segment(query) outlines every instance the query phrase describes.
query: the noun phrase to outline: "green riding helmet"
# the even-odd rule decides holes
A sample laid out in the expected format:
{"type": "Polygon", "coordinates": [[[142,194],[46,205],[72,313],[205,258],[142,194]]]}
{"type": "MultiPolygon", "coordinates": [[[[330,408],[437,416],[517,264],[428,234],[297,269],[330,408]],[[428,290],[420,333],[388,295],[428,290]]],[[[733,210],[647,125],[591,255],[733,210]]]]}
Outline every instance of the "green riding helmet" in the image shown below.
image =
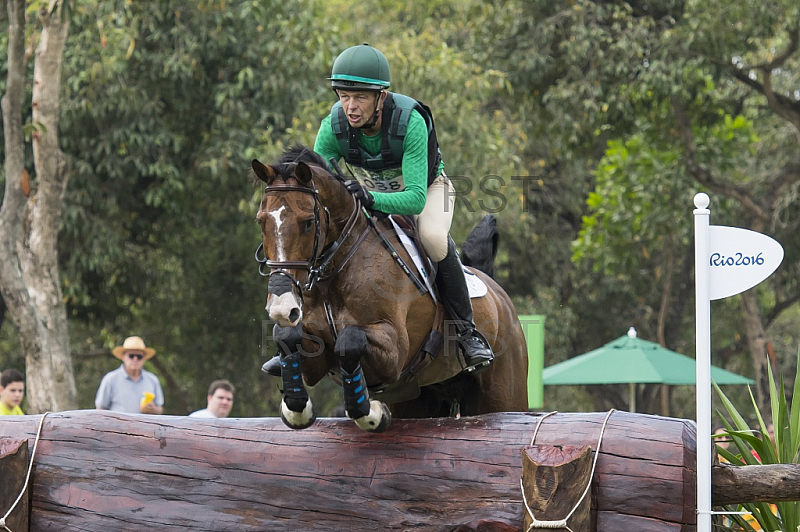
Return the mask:
{"type": "Polygon", "coordinates": [[[351,47],[342,52],[335,60],[329,80],[333,89],[381,91],[390,87],[390,73],[389,64],[383,53],[368,44],[364,44],[351,47]]]}

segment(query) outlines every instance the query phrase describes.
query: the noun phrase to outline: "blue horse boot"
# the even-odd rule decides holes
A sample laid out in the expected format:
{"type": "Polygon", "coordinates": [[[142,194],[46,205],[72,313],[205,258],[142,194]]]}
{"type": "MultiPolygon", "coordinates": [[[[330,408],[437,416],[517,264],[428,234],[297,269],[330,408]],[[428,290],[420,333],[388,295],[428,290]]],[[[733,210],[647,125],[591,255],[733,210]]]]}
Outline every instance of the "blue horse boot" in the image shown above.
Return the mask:
{"type": "Polygon", "coordinates": [[[302,378],[301,356],[302,330],[300,326],[292,327],[283,327],[276,325],[273,330],[273,338],[278,345],[281,354],[280,358],[281,374],[283,386],[283,399],[281,405],[281,418],[288,427],[295,429],[303,429],[313,424],[316,418],[312,404],[302,378]]]}

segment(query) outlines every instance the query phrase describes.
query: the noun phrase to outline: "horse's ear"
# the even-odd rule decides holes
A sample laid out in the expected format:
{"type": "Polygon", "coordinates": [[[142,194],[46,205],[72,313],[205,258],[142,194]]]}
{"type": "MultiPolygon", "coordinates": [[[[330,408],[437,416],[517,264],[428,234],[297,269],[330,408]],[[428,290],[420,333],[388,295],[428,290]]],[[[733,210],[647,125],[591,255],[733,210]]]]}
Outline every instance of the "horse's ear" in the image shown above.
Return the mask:
{"type": "Polygon", "coordinates": [[[271,166],[265,165],[256,159],[253,159],[251,164],[254,171],[257,177],[264,182],[268,183],[275,178],[277,174],[275,170],[271,166]]]}
{"type": "Polygon", "coordinates": [[[306,163],[301,161],[297,163],[295,170],[295,176],[301,184],[306,185],[310,182],[313,176],[312,170],[306,163]]]}

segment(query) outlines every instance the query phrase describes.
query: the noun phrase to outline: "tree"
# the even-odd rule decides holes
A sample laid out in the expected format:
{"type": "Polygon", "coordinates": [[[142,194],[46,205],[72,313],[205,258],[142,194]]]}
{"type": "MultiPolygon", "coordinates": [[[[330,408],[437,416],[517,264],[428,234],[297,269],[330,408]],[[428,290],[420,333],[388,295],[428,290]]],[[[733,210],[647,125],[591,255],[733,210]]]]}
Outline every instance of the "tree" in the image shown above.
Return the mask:
{"type": "Polygon", "coordinates": [[[0,211],[0,255],[3,259],[0,269],[0,290],[11,318],[18,330],[26,363],[27,392],[29,411],[35,413],[51,410],[66,410],[76,407],[76,392],[70,354],[68,325],[60,282],[57,250],[58,232],[68,178],[65,160],[59,144],[60,93],[61,62],[69,27],[65,0],[54,0],[41,4],[35,13],[41,25],[34,61],[32,99],[32,138],[34,174],[32,179],[25,165],[22,114],[22,102],[25,95],[25,0],[9,0],[7,4],[9,17],[8,82],[2,102],[5,146],[5,193],[0,211]]]}
{"type": "MultiPolygon", "coordinates": [[[[751,365],[759,377],[771,346],[778,349],[777,337],[765,334],[767,327],[796,302],[795,234],[797,174],[796,91],[798,5],[791,1],[729,3],[715,0],[676,0],[609,2],[579,0],[568,2],[505,2],[495,8],[498,15],[475,36],[492,64],[506,72],[522,113],[529,118],[525,127],[531,141],[522,159],[541,160],[541,183],[528,196],[530,217],[519,225],[510,255],[516,266],[509,283],[514,291],[533,283],[536,294],[547,294],[558,302],[547,323],[570,323],[563,335],[548,335],[548,353],[555,361],[593,348],[635,325],[643,337],[652,337],[679,351],[692,351],[691,301],[679,294],[691,289],[690,231],[679,223],[694,191],[712,191],[714,223],[742,225],[771,234],[788,248],[784,266],[769,282],[737,299],[744,307],[723,303],[725,333],[721,353],[728,359],[752,355],[751,365]],[[678,183],[686,188],[685,197],[676,197],[678,183]],[[569,257],[570,240],[578,240],[569,257]]],[[[547,298],[537,297],[534,303],[541,309],[553,308],[547,298]]],[[[764,380],[759,378],[758,398],[763,401],[764,380]]],[[[601,396],[595,408],[614,404],[601,396]]]]}
{"type": "MultiPolygon", "coordinates": [[[[620,77],[601,76],[600,85],[606,89],[616,86],[619,96],[592,99],[593,107],[610,110],[591,120],[599,120],[597,131],[615,132],[622,142],[612,142],[596,171],[595,191],[589,196],[589,209],[574,255],[605,274],[616,273],[621,283],[640,277],[633,294],[648,294],[647,285],[662,287],[640,301],[658,312],[658,340],[691,345],[679,330],[690,330],[689,309],[668,282],[679,272],[691,272],[692,256],[676,253],[675,244],[686,250],[691,243],[686,204],[693,192],[705,189],[713,194],[714,223],[742,226],[774,236],[789,250],[796,246],[796,191],[798,184],[797,138],[798,108],[793,90],[797,64],[798,8],[794,2],[773,2],[768,6],[744,3],[731,10],[728,3],[710,0],[658,6],[650,12],[661,12],[662,18],[651,20],[652,29],[630,47],[637,54],[628,61],[635,69],[620,77]],[[635,111],[631,129],[611,116],[611,110],[624,104],[635,111]],[[676,201],[676,183],[685,191],[680,201],[676,201]]],[[[798,300],[795,252],[788,251],[782,270],[762,286],[740,295],[739,331],[729,326],[721,351],[748,353],[755,373],[758,404],[766,406],[766,361],[772,355],[774,368],[778,366],[767,326],[798,300]],[[739,335],[741,340],[725,339],[739,335]]],[[[626,15],[615,20],[642,19],[634,4],[630,4],[626,15]]],[[[615,41],[636,36],[626,30],[615,41]]],[[[593,13],[603,9],[586,2],[593,13]]],[[[622,22],[617,28],[632,27],[622,22]]]]}
{"type": "MultiPolygon", "coordinates": [[[[263,308],[267,287],[252,257],[260,236],[254,221],[258,191],[248,178],[249,159],[274,160],[290,142],[312,144],[320,120],[335,100],[326,80],[334,58],[341,50],[360,40],[351,20],[337,20],[342,4],[315,2],[291,4],[271,0],[245,3],[201,2],[196,9],[183,2],[142,3],[112,2],[75,6],[70,47],[65,53],[64,148],[76,168],[68,195],[60,249],[73,334],[81,404],[89,407],[100,376],[116,362],[106,350],[134,330],[158,350],[154,371],[174,384],[167,387],[167,411],[180,414],[202,405],[209,375],[225,376],[237,384],[235,415],[275,413],[275,383],[260,377],[259,367],[274,347],[264,340],[271,330],[263,308]]],[[[510,155],[501,130],[493,128],[503,120],[482,113],[482,102],[502,87],[502,76],[478,68],[463,55],[433,41],[429,30],[418,35],[389,35],[377,42],[390,54],[396,86],[431,104],[444,138],[448,166],[455,174],[481,177],[498,161],[508,164],[510,155]],[[469,154],[488,144],[496,145],[495,156],[474,164],[469,154]],[[477,90],[466,100],[451,97],[466,83],[477,90]],[[399,50],[425,55],[411,62],[399,50]],[[446,77],[452,64],[466,65],[446,77]],[[456,119],[468,111],[468,120],[456,119]]],[[[364,17],[358,26],[377,28],[364,17]]],[[[381,13],[368,11],[378,25],[381,13]]],[[[465,219],[461,235],[470,226],[465,219]]],[[[476,221],[481,215],[467,212],[476,221]]]]}

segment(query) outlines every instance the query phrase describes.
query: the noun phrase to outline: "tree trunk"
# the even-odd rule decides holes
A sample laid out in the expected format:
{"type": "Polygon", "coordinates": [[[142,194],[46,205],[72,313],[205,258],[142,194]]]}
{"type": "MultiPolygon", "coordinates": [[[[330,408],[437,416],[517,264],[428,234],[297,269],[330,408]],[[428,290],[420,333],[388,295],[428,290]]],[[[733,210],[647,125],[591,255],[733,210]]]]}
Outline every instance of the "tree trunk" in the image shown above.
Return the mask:
{"type": "Polygon", "coordinates": [[[4,480],[0,485],[0,518],[14,506],[7,517],[4,530],[23,531],[29,530],[30,499],[30,484],[26,488],[22,496],[19,495],[25,485],[29,460],[27,440],[0,440],[0,477],[4,480]]]}
{"type": "MultiPolygon", "coordinates": [[[[395,419],[386,434],[371,434],[358,429],[351,420],[323,418],[307,429],[294,432],[276,418],[203,419],[175,416],[129,415],[103,411],[83,410],[53,414],[44,419],[33,478],[31,528],[41,532],[79,529],[83,531],[134,530],[184,531],[343,530],[358,532],[401,530],[461,531],[522,529],[524,508],[520,482],[523,465],[522,449],[534,440],[540,447],[572,445],[596,449],[603,434],[591,489],[597,505],[592,512],[598,531],[689,532],[695,530],[695,429],[692,421],[614,411],[603,433],[604,413],[556,414],[543,419],[541,414],[499,413],[456,419],[395,419]]],[[[41,416],[4,416],[0,418],[0,439],[27,440],[32,447],[41,416]]]]}
{"type": "MultiPolygon", "coordinates": [[[[768,393],[767,356],[767,337],[755,289],[750,289],[741,294],[742,309],[745,327],[745,336],[754,367],[755,373],[754,378],[755,382],[756,400],[761,412],[770,411],[770,402],[768,393]]],[[[777,371],[780,368],[772,368],[777,371]]]]}
{"type": "Polygon", "coordinates": [[[35,53],[32,121],[37,127],[33,137],[33,149],[38,189],[28,198],[28,177],[25,169],[21,111],[24,92],[24,15],[25,1],[10,0],[8,4],[9,18],[9,67],[7,92],[3,99],[3,114],[6,144],[6,173],[5,194],[0,214],[0,249],[3,259],[0,269],[0,287],[10,315],[19,332],[21,345],[26,361],[27,394],[30,413],[71,409],[78,405],[69,348],[69,334],[58,269],[57,240],[67,180],[63,155],[59,148],[58,132],[61,65],[69,24],[63,10],[64,0],[53,0],[39,11],[43,30],[35,53]]]}
{"type": "Polygon", "coordinates": [[[737,504],[748,502],[768,502],[772,503],[796,501],[800,500],[800,464],[785,464],[734,466],[727,464],[719,464],[712,467],[712,505],[719,506],[737,504]]]}
{"type": "Polygon", "coordinates": [[[594,532],[596,527],[592,520],[591,512],[593,495],[590,485],[593,479],[592,473],[593,453],[590,446],[579,447],[566,445],[552,446],[533,445],[523,448],[522,476],[524,512],[523,531],[539,531],[562,523],[558,530],[578,530],[586,532],[594,532]]]}

